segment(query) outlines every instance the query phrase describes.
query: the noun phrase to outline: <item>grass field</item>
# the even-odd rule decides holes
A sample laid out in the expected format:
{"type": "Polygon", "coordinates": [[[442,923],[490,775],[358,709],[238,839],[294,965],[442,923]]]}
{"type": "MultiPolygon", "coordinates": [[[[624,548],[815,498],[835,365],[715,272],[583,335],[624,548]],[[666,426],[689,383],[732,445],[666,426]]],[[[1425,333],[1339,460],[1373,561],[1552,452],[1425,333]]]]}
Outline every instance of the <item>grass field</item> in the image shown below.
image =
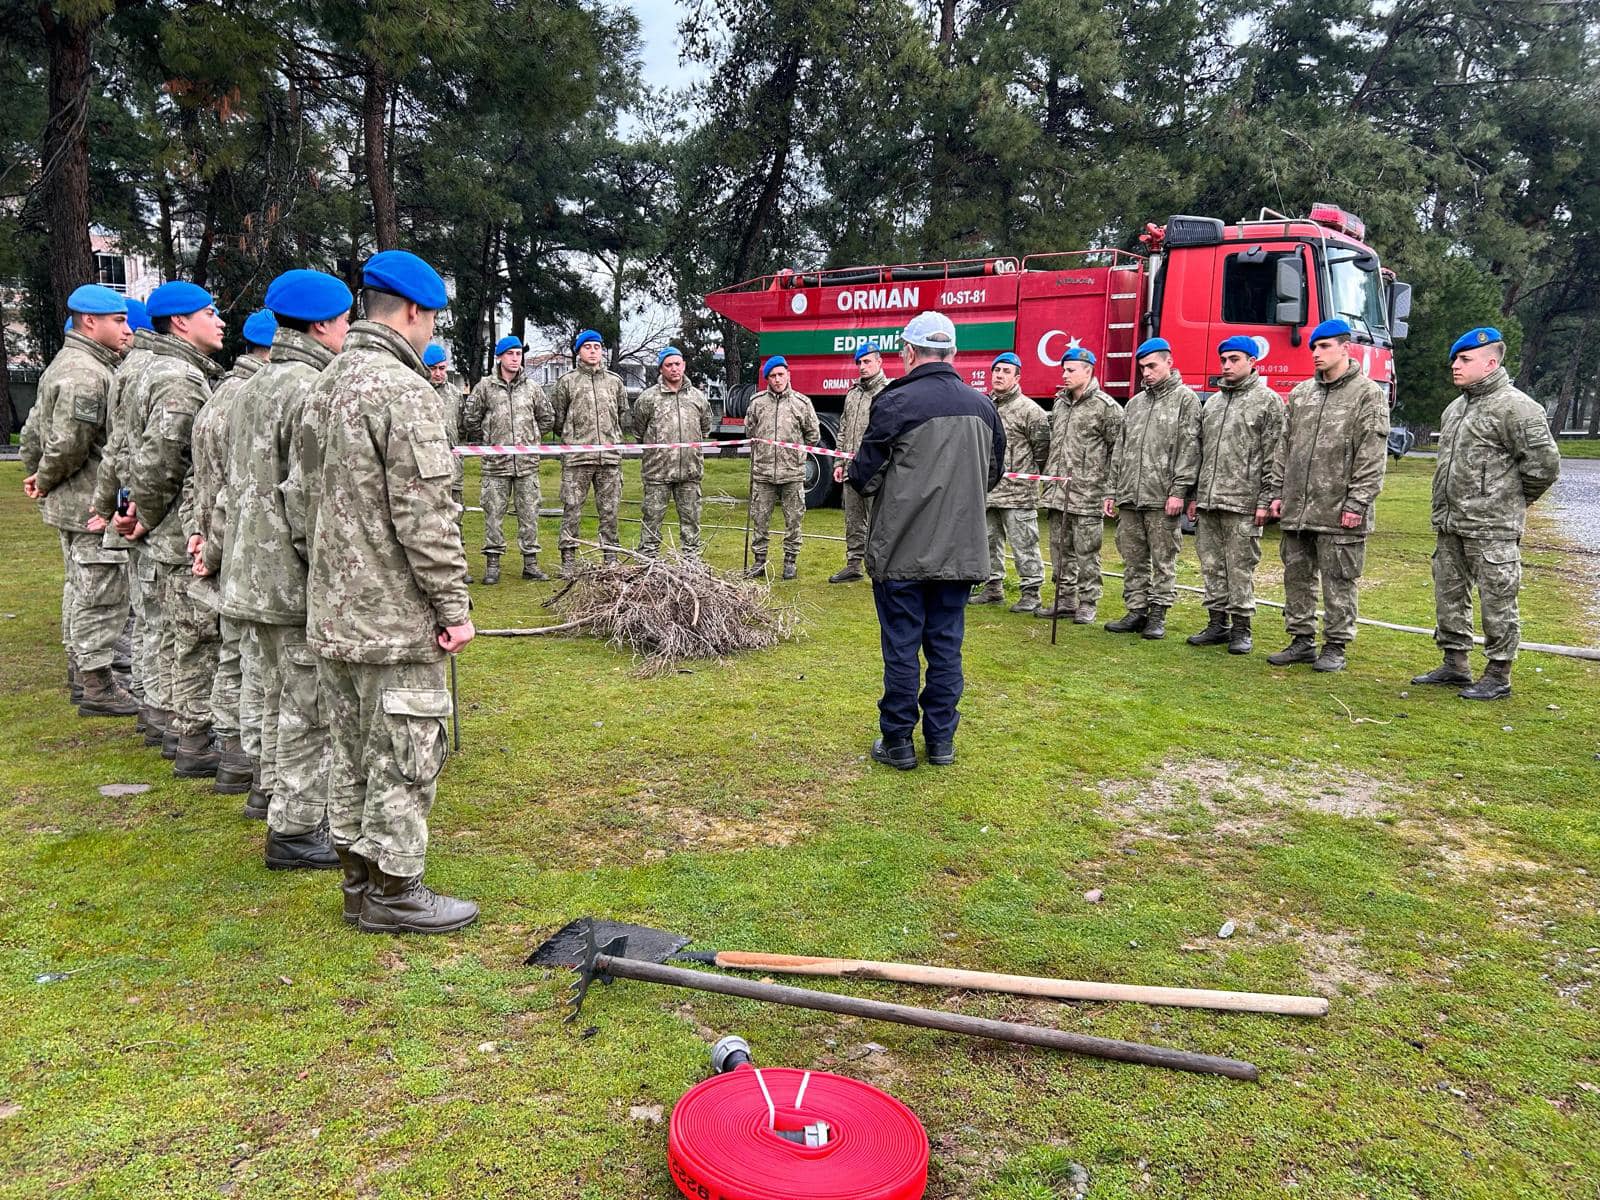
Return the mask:
{"type": "MultiPolygon", "coordinates": [[[[1204,615],[1187,595],[1163,644],[1067,625],[1051,647],[1046,623],[987,608],[971,614],[959,764],[902,775],[866,762],[880,678],[869,589],[826,586],[841,546],[809,541],[799,582],[775,589],[803,614],[803,637],[772,652],[642,682],[627,659],[590,640],[479,640],[460,660],[464,751],[447,765],[434,815],[430,881],[483,903],[480,924],[443,939],[365,937],[340,923],[335,878],[261,868],[261,827],[139,746],[128,722],[78,719],[65,700],[56,635],[60,552],[20,494],[20,467],[0,464],[0,524],[8,559],[0,584],[0,886],[0,1193],[8,1197],[671,1197],[663,1126],[650,1118],[706,1074],[709,1041],[742,1032],[761,1062],[839,1071],[886,1087],[920,1114],[933,1147],[929,1196],[1021,1200],[1073,1195],[1072,1164],[1088,1169],[1088,1197],[1593,1197],[1600,1170],[1599,724],[1595,665],[1526,653],[1510,703],[1475,706],[1405,681],[1438,660],[1427,638],[1364,628],[1342,676],[1268,667],[1282,628],[1263,610],[1256,654],[1245,659],[1182,644],[1204,615]],[[1327,993],[1333,1010],[1321,1021],[1106,1005],[1063,1005],[861,982],[842,990],[1245,1058],[1260,1065],[1260,1084],[1179,1074],[624,982],[593,993],[577,1032],[561,1023],[566,981],[521,964],[545,933],[585,912],[682,930],[704,947],[824,953],[1143,983],[1327,993]],[[99,785],[143,782],[146,794],[106,800],[99,785]]],[[[1431,625],[1425,460],[1393,468],[1368,558],[1364,613],[1396,622],[1431,625]]],[[[1525,637],[1594,645],[1595,559],[1565,553],[1543,520],[1528,538],[1525,637]]],[[[520,583],[513,554],[502,587],[473,589],[479,626],[539,624],[552,586],[520,583]]],[[[738,563],[743,509],[707,503],[713,561],[738,563]]],[[[742,493],[742,468],[716,464],[707,494],[742,493]]],[[[1281,599],[1275,536],[1269,536],[1261,592],[1281,599]]],[[[807,532],[839,534],[835,509],[808,517],[807,532]]],[[[544,520],[545,566],[555,561],[555,520],[544,520]]],[[[1111,579],[1101,619],[1121,611],[1111,579]]],[[[1191,545],[1181,582],[1197,582],[1191,545]]]]}
{"type": "Polygon", "coordinates": [[[1600,439],[1584,439],[1565,438],[1557,440],[1563,457],[1582,458],[1600,458],[1600,439]]]}

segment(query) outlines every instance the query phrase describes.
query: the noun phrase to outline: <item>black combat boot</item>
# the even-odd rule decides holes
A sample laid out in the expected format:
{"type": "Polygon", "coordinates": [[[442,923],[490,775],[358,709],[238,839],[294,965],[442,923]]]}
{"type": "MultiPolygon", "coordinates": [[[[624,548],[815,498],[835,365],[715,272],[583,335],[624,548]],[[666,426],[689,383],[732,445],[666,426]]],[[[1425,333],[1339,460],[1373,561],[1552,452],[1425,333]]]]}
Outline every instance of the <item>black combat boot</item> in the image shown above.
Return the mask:
{"type": "Polygon", "coordinates": [[[145,704],[143,711],[145,725],[144,738],[144,746],[153,748],[162,746],[169,713],[145,704]]]}
{"type": "Polygon", "coordinates": [[[783,580],[793,580],[797,578],[797,560],[795,556],[791,555],[786,555],[785,557],[781,576],[783,580]]]}
{"type": "Polygon", "coordinates": [[[1129,609],[1122,617],[1106,623],[1104,627],[1106,631],[1114,633],[1139,633],[1146,627],[1148,616],[1146,609],[1129,609]]]}
{"type": "Polygon", "coordinates": [[[274,870],[309,869],[332,869],[339,866],[341,861],[330,841],[325,823],[309,833],[292,835],[278,833],[268,827],[264,855],[265,867],[274,870]]]}
{"type": "Polygon", "coordinates": [[[989,580],[969,595],[968,605],[977,605],[1000,604],[1004,603],[1004,593],[1002,580],[989,580]]]}
{"type": "Polygon", "coordinates": [[[953,740],[926,742],[926,753],[927,761],[930,765],[939,766],[953,765],[955,758],[955,748],[953,740]]]}
{"type": "Polygon", "coordinates": [[[1280,666],[1314,662],[1317,657],[1315,638],[1305,635],[1293,635],[1291,642],[1284,650],[1268,656],[1267,660],[1271,665],[1280,666]]]}
{"type": "Polygon", "coordinates": [[[765,575],[767,567],[767,559],[763,553],[754,557],[750,565],[743,573],[744,578],[749,579],[761,578],[765,575]]]}
{"type": "Polygon", "coordinates": [[[242,749],[241,738],[236,735],[222,739],[214,791],[219,794],[231,795],[248,793],[252,785],[254,775],[252,760],[242,749]]]}
{"type": "Polygon", "coordinates": [[[500,581],[500,555],[486,555],[486,564],[482,582],[486,585],[497,585],[500,581]]]}
{"type": "Polygon", "coordinates": [[[128,692],[115,684],[110,667],[79,672],[82,694],[78,710],[80,716],[136,716],[140,709],[138,701],[128,692]]]}
{"type": "Polygon", "coordinates": [[[1018,600],[1015,604],[1011,605],[1008,611],[1019,614],[1037,613],[1040,609],[1040,585],[1023,586],[1018,600]]]}
{"type": "Polygon", "coordinates": [[[1096,616],[1096,603],[1081,602],[1072,616],[1073,624],[1087,625],[1094,623],[1096,616]]]}
{"type": "Polygon", "coordinates": [[[1477,682],[1457,693],[1461,699],[1486,701],[1504,699],[1512,695],[1511,678],[1511,662],[1507,660],[1488,660],[1484,674],[1477,682]]]}
{"type": "Polygon", "coordinates": [[[212,730],[208,727],[198,733],[178,735],[178,743],[174,761],[174,777],[186,779],[209,778],[216,775],[221,762],[221,751],[213,739],[212,730]]]}
{"type": "Polygon", "coordinates": [[[1252,626],[1252,616],[1236,615],[1232,619],[1232,624],[1228,641],[1228,653],[1236,655],[1250,654],[1253,649],[1252,626]]]}
{"type": "Polygon", "coordinates": [[[1166,617],[1168,610],[1167,606],[1151,605],[1148,610],[1146,623],[1142,633],[1142,638],[1150,640],[1162,640],[1166,634],[1166,617]]]}
{"type": "Polygon", "coordinates": [[[832,584],[839,584],[857,581],[864,579],[863,566],[861,560],[851,558],[841,570],[830,576],[828,582],[832,584]]]}
{"type": "Polygon", "coordinates": [[[441,934],[458,930],[475,921],[480,911],[475,903],[435,893],[424,884],[421,876],[403,877],[391,875],[374,866],[369,871],[371,882],[363,897],[357,923],[360,931],[370,933],[406,933],[441,934]]]}
{"type": "Polygon", "coordinates": [[[543,582],[549,580],[549,575],[540,568],[535,557],[523,557],[522,579],[526,580],[543,582]]]}
{"type": "Polygon", "coordinates": [[[179,748],[180,736],[176,730],[169,725],[163,735],[163,739],[161,747],[161,757],[171,762],[176,760],[179,748]]]}
{"type": "Polygon", "coordinates": [[[560,550],[560,577],[569,579],[577,571],[576,560],[576,551],[572,547],[560,550]]]}
{"type": "Polygon", "coordinates": [[[1049,604],[1042,604],[1034,613],[1035,617],[1042,619],[1058,619],[1073,620],[1077,608],[1076,597],[1070,594],[1063,594],[1058,585],[1053,602],[1049,604]]]}
{"type": "Polygon", "coordinates": [[[1347,664],[1344,643],[1326,642],[1323,647],[1321,654],[1314,660],[1313,669],[1319,672],[1336,672],[1344,670],[1347,664]]]}
{"type": "Polygon", "coordinates": [[[342,891],[343,895],[343,919],[347,924],[356,925],[359,919],[364,897],[369,888],[373,863],[355,854],[352,847],[333,843],[333,849],[343,869],[342,891]]]}
{"type": "Polygon", "coordinates": [[[873,760],[900,770],[909,770],[917,767],[917,757],[913,740],[909,736],[891,740],[880,737],[873,742],[870,753],[873,760]]]}
{"type": "Polygon", "coordinates": [[[81,704],[83,696],[83,689],[79,670],[74,656],[69,651],[67,666],[67,679],[69,690],[69,699],[74,705],[81,704]]]}
{"type": "Polygon", "coordinates": [[[1426,673],[1415,676],[1411,679],[1411,683],[1421,685],[1459,685],[1472,683],[1468,652],[1460,650],[1445,650],[1441,665],[1426,673]]]}
{"type": "Polygon", "coordinates": [[[1208,622],[1204,629],[1186,638],[1187,644],[1194,646],[1209,646],[1229,642],[1229,615],[1224,611],[1211,609],[1208,613],[1208,622]]]}
{"type": "Polygon", "coordinates": [[[265,821],[268,816],[271,800],[271,796],[260,788],[259,782],[252,786],[242,810],[242,815],[247,819],[265,821]]]}

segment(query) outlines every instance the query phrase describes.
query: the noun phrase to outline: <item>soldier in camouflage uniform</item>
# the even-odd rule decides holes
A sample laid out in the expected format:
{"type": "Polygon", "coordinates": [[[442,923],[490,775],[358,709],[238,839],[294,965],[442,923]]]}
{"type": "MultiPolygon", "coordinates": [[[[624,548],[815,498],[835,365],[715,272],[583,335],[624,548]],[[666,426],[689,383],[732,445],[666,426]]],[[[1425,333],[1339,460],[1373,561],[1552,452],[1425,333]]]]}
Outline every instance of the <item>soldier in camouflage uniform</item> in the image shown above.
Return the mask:
{"type": "MultiPolygon", "coordinates": [[[[566,444],[621,444],[628,419],[628,404],[622,378],[605,368],[603,340],[597,332],[585,329],[573,342],[578,364],[557,381],[552,392],[553,424],[557,437],[566,444]]],[[[622,489],[621,452],[610,450],[569,454],[562,456],[561,497],[563,512],[559,543],[562,575],[569,575],[574,569],[584,501],[592,487],[599,521],[599,539],[603,547],[619,546],[618,513],[622,489]]],[[[604,562],[616,562],[615,550],[603,549],[604,562]]]]}
{"type": "MultiPolygon", "coordinates": [[[[751,474],[749,509],[753,562],[745,573],[752,578],[765,574],[770,523],[775,504],[782,503],[785,523],[783,580],[796,579],[805,510],[805,451],[752,441],[751,448],[751,474]]],[[[776,355],[765,362],[761,374],[765,389],[752,397],[745,419],[745,431],[748,438],[817,445],[821,427],[810,399],[791,389],[787,361],[776,355]]]]}
{"type": "MultiPolygon", "coordinates": [[[[1016,558],[1021,586],[1020,598],[1009,610],[1015,613],[1031,613],[1039,610],[1044,573],[1038,525],[1039,483],[1034,481],[1002,477],[987,497],[986,512],[991,570],[986,584],[969,597],[969,604],[1004,603],[1005,549],[1009,543],[1016,558]]],[[[1008,351],[994,358],[990,371],[994,389],[991,396],[1005,432],[1006,450],[1005,473],[1039,474],[1049,456],[1050,423],[1041,407],[1020,392],[1020,358],[1008,351]]]]}
{"type": "MultiPolygon", "coordinates": [[[[703,475],[703,451],[698,448],[645,450],[641,462],[643,493],[640,553],[651,558],[659,552],[661,529],[669,501],[677,507],[680,531],[680,545],[686,556],[700,556],[701,482],[703,475]]],[[[658,354],[659,379],[656,384],[642,392],[632,407],[631,424],[638,440],[648,443],[682,443],[706,440],[711,432],[712,414],[708,397],[685,379],[686,364],[681,351],[669,345],[658,354]]]]}
{"type": "MultiPolygon", "coordinates": [[[[449,378],[447,351],[442,346],[434,342],[428,346],[422,357],[429,373],[429,379],[440,399],[446,434],[452,448],[465,444],[463,414],[463,394],[449,378]]],[[[464,481],[465,477],[464,460],[460,455],[453,454],[453,467],[451,497],[456,509],[456,522],[459,530],[463,524],[465,509],[464,481]]],[[[466,582],[474,582],[469,571],[466,582]]]]}
{"type": "Polygon", "coordinates": [[[446,723],[452,711],[444,658],[472,641],[464,549],[449,507],[452,458],[434,392],[421,376],[421,356],[447,297],[442,279],[421,260],[404,251],[383,251],[363,269],[365,319],[352,327],[344,350],[324,373],[303,418],[314,435],[303,438],[294,487],[309,556],[307,638],[316,655],[334,737],[330,819],[335,847],[344,867],[344,918],[366,932],[445,933],[476,919],[477,905],[435,893],[424,884],[429,814],[446,754],[446,723]]]}
{"type": "Polygon", "coordinates": [[[1110,632],[1141,632],[1146,639],[1164,638],[1166,614],[1176,599],[1176,566],[1182,543],[1181,513],[1198,477],[1200,462],[1200,402],[1174,370],[1170,346],[1164,339],[1156,338],[1143,342],[1135,353],[1142,389],[1129,400],[1111,466],[1112,493],[1104,503],[1105,516],[1116,517],[1121,507],[1116,540],[1124,565],[1125,616],[1104,626],[1110,632]]]}
{"type": "Polygon", "coordinates": [[[1209,618],[1205,628],[1187,639],[1189,645],[1203,646],[1227,643],[1230,654],[1247,654],[1253,649],[1254,575],[1261,556],[1261,534],[1273,502],[1281,493],[1284,404],[1254,370],[1259,348],[1251,337],[1233,336],[1219,344],[1219,389],[1203,407],[1201,419],[1202,460],[1195,498],[1189,502],[1189,516],[1197,522],[1196,546],[1205,587],[1204,602],[1209,618]]]}
{"type": "Polygon", "coordinates": [[[267,289],[266,304],[278,322],[269,360],[250,380],[239,397],[230,440],[230,488],[213,518],[214,534],[204,548],[207,566],[222,572],[222,614],[249,629],[242,643],[262,690],[261,776],[245,807],[245,816],[267,821],[264,861],[269,869],[331,869],[338,866],[326,833],[331,747],[328,716],[319,689],[317,661],[305,638],[307,559],[296,543],[301,534],[290,483],[302,439],[316,436],[316,426],[302,419],[312,389],[345,340],[353,297],[342,281],[322,272],[302,269],[280,274],[267,289]]]}
{"type": "MultiPolygon", "coordinates": [[[[514,335],[501,338],[495,347],[495,370],[477,382],[466,402],[465,425],[480,432],[484,445],[540,444],[542,431],[554,425],[554,412],[543,387],[522,373],[523,345],[514,335]]],[[[500,559],[506,548],[503,525],[508,506],[514,504],[524,579],[542,581],[550,577],[538,566],[540,490],[539,478],[540,462],[538,455],[494,455],[481,458],[481,501],[485,523],[485,584],[499,583],[500,559]]]]}
{"type": "Polygon", "coordinates": [[[73,321],[62,348],[40,377],[27,447],[25,493],[43,501],[43,521],[59,530],[67,582],[63,597],[63,627],[70,665],[78,670],[81,715],[136,716],[139,703],[112,678],[115,643],[125,626],[128,609],[127,552],[104,548],[100,526],[91,526],[93,489],[105,442],[113,371],[132,338],[126,323],[127,302],[111,289],[87,284],[68,297],[73,321]]]}
{"type": "Polygon", "coordinates": [[[247,318],[242,329],[246,350],[219,384],[195,422],[192,440],[194,484],[188,547],[196,579],[190,586],[190,593],[218,615],[219,644],[217,666],[210,697],[213,730],[220,744],[220,756],[214,789],[218,794],[243,794],[251,790],[257,765],[244,746],[244,728],[249,720],[257,725],[252,744],[259,751],[260,695],[244,696],[241,642],[243,623],[221,614],[221,584],[205,563],[204,544],[213,537],[213,522],[223,491],[228,487],[235,405],[245,383],[266,363],[277,325],[271,313],[263,309],[247,318]]]}
{"type": "MultiPolygon", "coordinates": [[[[872,403],[888,382],[883,366],[881,349],[876,342],[867,342],[857,349],[854,355],[859,381],[847,393],[844,399],[836,446],[839,451],[853,455],[858,449],[870,419],[872,403]]],[[[862,581],[870,511],[866,498],[853,488],[845,486],[841,495],[846,545],[846,562],[844,567],[828,579],[831,584],[862,581]]],[[[848,462],[839,459],[832,472],[836,483],[844,483],[848,462]]]]}
{"type": "Polygon", "coordinates": [[[1331,319],[1314,328],[1309,341],[1316,375],[1293,388],[1287,400],[1282,499],[1273,503],[1271,516],[1282,520],[1280,551],[1284,566],[1285,622],[1291,645],[1267,659],[1275,667],[1310,661],[1318,671],[1341,671],[1346,665],[1346,647],[1355,638],[1358,613],[1358,584],[1363,568],[1366,538],[1374,526],[1375,501],[1383,483],[1389,422],[1386,394],[1348,353],[1352,327],[1343,319],[1331,319]],[[1320,575],[1324,610],[1324,646],[1319,655],[1315,643],[1317,592],[1320,575]]]}
{"type": "Polygon", "coordinates": [[[1096,356],[1084,347],[1072,346],[1062,358],[1063,383],[1057,392],[1051,416],[1051,446],[1043,474],[1067,477],[1068,483],[1046,483],[1041,503],[1051,511],[1051,554],[1057,591],[1053,605],[1040,607],[1035,616],[1046,619],[1069,617],[1077,624],[1092,624],[1102,589],[1100,554],[1103,538],[1105,497],[1110,491],[1110,464],[1123,421],[1122,407],[1102,390],[1094,373],[1096,356]]]}
{"type": "Polygon", "coordinates": [[[1520,640],[1518,601],[1521,579],[1520,544],[1527,506],[1547,491],[1559,476],[1560,454],[1548,427],[1542,406],[1514,387],[1504,364],[1506,347],[1498,329],[1482,327],[1468,331],[1451,346],[1452,381],[1464,390],[1443,412],[1432,494],[1432,523],[1438,543],[1432,560],[1437,619],[1435,639],[1445,657],[1441,666],[1412,680],[1416,684],[1468,685],[1458,695],[1469,700],[1497,700],[1511,696],[1511,668],[1520,640]],[[1472,643],[1472,591],[1476,587],[1488,661],[1482,678],[1472,684],[1468,658],[1472,643]]]}
{"type": "Polygon", "coordinates": [[[189,591],[194,579],[189,548],[193,496],[192,427],[222,372],[212,356],[222,349],[224,323],[207,292],[193,283],[174,281],[154,290],[147,305],[158,336],[153,360],[140,377],[147,420],[134,439],[129,515],[135,523],[127,536],[144,542],[143,554],[154,563],[159,585],[158,610],[153,620],[159,632],[158,672],[171,716],[162,755],[172,749],[175,777],[204,778],[215,776],[221,756],[213,741],[210,695],[220,640],[216,613],[189,591]]]}

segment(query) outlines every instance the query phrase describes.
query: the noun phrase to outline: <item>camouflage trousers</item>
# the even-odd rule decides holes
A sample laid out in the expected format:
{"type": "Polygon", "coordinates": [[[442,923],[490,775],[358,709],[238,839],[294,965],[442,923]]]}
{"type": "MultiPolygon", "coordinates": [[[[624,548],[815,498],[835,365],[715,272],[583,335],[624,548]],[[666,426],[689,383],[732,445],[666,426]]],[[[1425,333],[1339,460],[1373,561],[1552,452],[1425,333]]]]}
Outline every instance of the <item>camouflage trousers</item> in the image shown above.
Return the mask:
{"type": "Polygon", "coordinates": [[[327,811],[330,789],[331,740],[324,700],[320,693],[318,656],[308,647],[303,626],[256,624],[256,630],[261,648],[263,758],[270,753],[273,764],[273,785],[267,823],[274,832],[286,835],[309,833],[320,825],[327,811]]]}
{"type": "Polygon", "coordinates": [[[622,489],[621,466],[576,466],[563,463],[560,496],[563,512],[558,545],[563,552],[576,549],[579,538],[583,506],[592,486],[598,518],[600,543],[607,546],[620,546],[618,530],[618,510],[622,489]]]}
{"type": "Polygon", "coordinates": [[[145,648],[146,624],[143,614],[144,594],[140,584],[140,547],[135,543],[128,548],[128,570],[127,574],[131,616],[129,629],[130,649],[130,671],[134,694],[146,703],[151,703],[145,693],[146,652],[145,648]]]}
{"type": "Polygon", "coordinates": [[[460,532],[464,521],[465,505],[464,501],[465,497],[464,490],[458,487],[452,490],[451,495],[452,502],[455,507],[455,521],[460,532]]]}
{"type": "Polygon", "coordinates": [[[129,605],[127,551],[104,548],[101,533],[59,531],[65,560],[66,582],[63,594],[63,639],[82,671],[108,669],[114,661],[116,644],[126,625],[129,605]]]}
{"type": "Polygon", "coordinates": [[[1255,524],[1254,515],[1218,510],[1200,510],[1197,515],[1196,547],[1204,584],[1203,605],[1208,612],[1225,612],[1230,615],[1251,616],[1255,612],[1254,575],[1261,556],[1261,528],[1255,524]]]}
{"type": "Polygon", "coordinates": [[[661,542],[661,528],[669,502],[675,505],[678,514],[680,547],[685,555],[698,556],[701,550],[700,527],[702,508],[702,486],[699,480],[670,483],[645,480],[643,484],[642,529],[639,549],[642,554],[653,556],[658,552],[661,542]]]}
{"type": "Polygon", "coordinates": [[[1044,570],[1040,547],[1040,536],[1037,510],[988,507],[986,513],[990,565],[989,582],[1003,582],[1006,573],[1005,550],[1008,543],[1015,557],[1020,581],[1024,588],[1039,588],[1044,580],[1044,570]]]}
{"type": "Polygon", "coordinates": [[[514,506],[519,549],[525,560],[535,559],[539,550],[539,513],[541,493],[537,472],[518,476],[484,475],[481,480],[480,501],[483,510],[485,526],[483,553],[487,556],[504,555],[507,546],[502,526],[509,507],[514,506]]]}
{"type": "Polygon", "coordinates": [[[1444,651],[1470,651],[1472,647],[1472,590],[1476,587],[1487,659],[1508,662],[1516,659],[1520,636],[1519,596],[1522,574],[1519,542],[1512,540],[1465,538],[1439,531],[1431,563],[1436,603],[1435,641],[1444,651]]]}
{"type": "Polygon", "coordinates": [[[1058,596],[1074,598],[1077,605],[1096,606],[1102,594],[1102,582],[1100,554],[1103,541],[1104,519],[1098,514],[1090,516],[1055,511],[1051,513],[1050,547],[1053,570],[1058,596]]]}
{"type": "Polygon", "coordinates": [[[138,614],[138,639],[134,648],[136,665],[140,665],[140,674],[145,693],[145,702],[153,708],[165,711],[171,711],[170,695],[171,681],[170,669],[163,671],[161,648],[162,608],[162,575],[159,564],[148,552],[141,549],[135,557],[135,586],[138,614]]]}
{"type": "Polygon", "coordinates": [[[218,617],[219,639],[216,672],[211,686],[210,701],[212,727],[218,738],[242,736],[240,711],[242,673],[240,647],[240,623],[226,617],[218,617]]]}
{"type": "Polygon", "coordinates": [[[803,523],[806,511],[804,484],[798,481],[780,484],[752,479],[750,487],[749,513],[751,529],[751,547],[755,558],[762,561],[766,560],[772,514],[776,505],[781,504],[784,517],[784,553],[786,559],[797,558],[802,544],[803,523]]]}
{"type": "Polygon", "coordinates": [[[370,664],[318,659],[318,673],[329,716],[333,751],[328,815],[333,842],[376,864],[386,874],[410,878],[424,873],[428,840],[428,819],[447,752],[446,724],[451,712],[445,662],[370,664]]]}
{"type": "Polygon", "coordinates": [[[1181,516],[1167,516],[1162,508],[1147,509],[1121,508],[1118,519],[1115,541],[1124,564],[1123,597],[1129,611],[1142,611],[1152,606],[1169,609],[1176,601],[1176,568],[1182,545],[1181,516]]]}
{"type": "MultiPolygon", "coordinates": [[[[274,782],[273,765],[262,751],[262,730],[263,702],[258,624],[242,620],[235,623],[239,661],[239,733],[242,751],[255,761],[260,771],[260,785],[264,793],[270,795],[274,782]]],[[[225,637],[229,618],[223,618],[225,637]]]]}
{"type": "Polygon", "coordinates": [[[1356,636],[1358,609],[1358,584],[1364,565],[1365,535],[1358,533],[1299,532],[1283,530],[1279,550],[1284,567],[1285,627],[1290,636],[1315,637],[1319,576],[1324,610],[1323,626],[1325,643],[1348,645],[1356,636]]]}
{"type": "Polygon", "coordinates": [[[847,562],[861,563],[865,557],[869,523],[869,507],[867,499],[846,483],[842,488],[842,502],[847,562]]]}
{"type": "Polygon", "coordinates": [[[168,680],[168,709],[174,714],[171,728],[180,735],[197,735],[212,731],[211,691],[221,647],[218,613],[190,592],[195,578],[188,564],[158,563],[162,581],[160,651],[162,676],[168,680]]]}

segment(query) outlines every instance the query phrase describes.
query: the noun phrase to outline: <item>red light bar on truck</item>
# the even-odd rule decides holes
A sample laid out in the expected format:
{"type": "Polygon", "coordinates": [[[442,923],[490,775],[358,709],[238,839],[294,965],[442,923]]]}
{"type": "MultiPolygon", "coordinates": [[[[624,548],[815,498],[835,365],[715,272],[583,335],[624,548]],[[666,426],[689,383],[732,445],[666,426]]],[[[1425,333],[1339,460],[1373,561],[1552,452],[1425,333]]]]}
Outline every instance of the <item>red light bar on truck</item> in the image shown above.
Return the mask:
{"type": "Polygon", "coordinates": [[[1334,205],[1322,202],[1312,204],[1308,217],[1313,222],[1346,234],[1358,241],[1364,241],[1365,231],[1364,221],[1334,205]]]}

